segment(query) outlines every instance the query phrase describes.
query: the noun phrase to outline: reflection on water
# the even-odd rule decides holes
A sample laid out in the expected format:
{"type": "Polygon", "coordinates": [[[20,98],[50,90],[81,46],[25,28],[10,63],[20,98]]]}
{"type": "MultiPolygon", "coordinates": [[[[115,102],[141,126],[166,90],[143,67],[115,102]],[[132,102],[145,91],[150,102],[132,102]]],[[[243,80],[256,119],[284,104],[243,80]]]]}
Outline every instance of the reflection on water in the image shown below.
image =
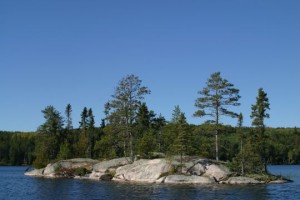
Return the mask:
{"type": "Polygon", "coordinates": [[[285,184],[259,185],[234,186],[230,185],[208,185],[204,186],[198,185],[177,185],[155,184],[137,184],[129,183],[103,182],[87,180],[61,179],[52,179],[28,177],[22,175],[26,167],[0,167],[0,199],[85,199],[120,199],[124,200],[141,199],[229,199],[227,200],[236,199],[300,199],[300,166],[269,166],[269,170],[275,174],[286,176],[294,180],[294,182],[285,184]]]}

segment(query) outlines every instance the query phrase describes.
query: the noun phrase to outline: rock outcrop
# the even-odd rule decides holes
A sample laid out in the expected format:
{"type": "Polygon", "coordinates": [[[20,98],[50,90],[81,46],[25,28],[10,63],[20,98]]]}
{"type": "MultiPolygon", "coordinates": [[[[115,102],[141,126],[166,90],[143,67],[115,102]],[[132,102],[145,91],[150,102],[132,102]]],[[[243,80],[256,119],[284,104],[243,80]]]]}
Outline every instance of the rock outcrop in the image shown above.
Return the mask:
{"type": "Polygon", "coordinates": [[[104,173],[109,170],[116,170],[116,168],[129,164],[130,158],[128,157],[126,158],[119,158],[111,160],[103,161],[93,166],[93,171],[99,172],[103,172],[104,173]]]}
{"type": "Polygon", "coordinates": [[[51,177],[54,176],[56,176],[57,172],[58,172],[63,169],[72,169],[83,168],[90,171],[92,170],[93,166],[94,165],[100,161],[86,158],[76,158],[78,159],[63,160],[52,164],[48,164],[44,170],[43,175],[51,177]]]}
{"type": "Polygon", "coordinates": [[[115,180],[131,181],[144,182],[149,182],[154,183],[158,179],[164,174],[169,173],[171,170],[171,164],[165,159],[158,159],[148,160],[142,159],[140,160],[134,162],[134,163],[123,166],[118,168],[116,171],[115,177],[112,179],[115,180]]]}
{"type": "Polygon", "coordinates": [[[40,169],[36,169],[32,171],[26,172],[25,175],[32,176],[37,176],[52,177],[71,176],[69,175],[73,173],[73,170],[80,168],[86,169],[87,171],[91,171],[94,165],[100,161],[86,158],[76,158],[78,159],[62,160],[55,163],[48,164],[45,168],[40,169]]]}
{"type": "MultiPolygon", "coordinates": [[[[46,168],[33,170],[25,173],[25,175],[31,176],[54,177],[69,177],[91,179],[106,181],[114,180],[115,181],[129,181],[138,182],[159,183],[182,184],[213,184],[217,183],[228,184],[257,184],[264,183],[261,178],[262,177],[253,178],[237,176],[233,177],[232,174],[228,168],[220,162],[207,159],[200,159],[196,157],[183,157],[183,159],[177,156],[171,158],[143,159],[130,163],[128,158],[121,158],[105,161],[101,161],[83,158],[58,161],[58,162],[52,164],[48,164],[46,168]]],[[[274,183],[281,183],[284,181],[278,181],[275,176],[271,182],[274,183]]]]}
{"type": "Polygon", "coordinates": [[[207,166],[206,167],[205,173],[202,176],[208,177],[212,177],[218,182],[228,177],[231,173],[228,168],[223,165],[212,164],[207,166]]]}
{"type": "Polygon", "coordinates": [[[40,169],[34,169],[30,171],[25,172],[25,175],[28,176],[43,176],[43,174],[44,168],[40,169]]]}
{"type": "Polygon", "coordinates": [[[109,180],[110,180],[113,178],[113,174],[115,174],[118,167],[123,166],[129,164],[130,157],[125,157],[123,158],[119,158],[111,160],[103,161],[94,165],[93,168],[93,170],[89,177],[92,179],[109,180]]]}
{"type": "Polygon", "coordinates": [[[188,167],[186,171],[186,173],[193,175],[208,177],[212,177],[218,182],[228,177],[231,173],[229,169],[225,166],[215,161],[210,160],[206,159],[198,159],[191,162],[193,163],[186,163],[188,164],[184,165],[188,167]]]}
{"type": "Polygon", "coordinates": [[[164,183],[181,184],[212,184],[216,183],[214,179],[213,178],[198,176],[194,175],[190,176],[182,175],[170,175],[165,178],[164,183]]]}

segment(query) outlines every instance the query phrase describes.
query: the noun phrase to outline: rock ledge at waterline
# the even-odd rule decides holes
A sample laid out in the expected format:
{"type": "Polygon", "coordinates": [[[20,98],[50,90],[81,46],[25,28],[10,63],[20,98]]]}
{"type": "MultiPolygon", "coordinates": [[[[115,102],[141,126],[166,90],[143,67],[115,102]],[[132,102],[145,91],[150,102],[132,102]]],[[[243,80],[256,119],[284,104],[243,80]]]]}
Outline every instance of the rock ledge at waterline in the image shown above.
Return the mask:
{"type": "Polygon", "coordinates": [[[184,161],[181,166],[179,157],[176,156],[171,159],[162,158],[156,159],[141,159],[131,163],[129,162],[129,158],[120,158],[111,160],[103,161],[81,158],[66,160],[62,160],[55,163],[49,164],[43,169],[36,169],[24,173],[28,176],[46,177],[57,178],[61,177],[90,179],[106,181],[110,180],[117,181],[140,182],[157,183],[184,184],[214,184],[218,183],[229,184],[260,184],[265,182],[251,178],[238,176],[234,176],[227,167],[220,162],[217,162],[213,160],[197,158],[198,157],[184,157],[184,161]]]}

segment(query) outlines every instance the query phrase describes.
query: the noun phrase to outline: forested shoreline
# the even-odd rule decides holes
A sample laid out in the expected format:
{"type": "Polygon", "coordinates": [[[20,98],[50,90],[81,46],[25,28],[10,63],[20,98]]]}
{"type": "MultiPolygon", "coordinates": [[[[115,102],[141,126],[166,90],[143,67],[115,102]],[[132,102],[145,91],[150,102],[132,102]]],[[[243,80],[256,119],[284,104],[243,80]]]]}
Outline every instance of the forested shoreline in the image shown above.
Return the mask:
{"type": "MultiPolygon", "coordinates": [[[[0,165],[31,165],[36,158],[35,151],[36,140],[38,139],[38,133],[34,132],[28,133],[18,132],[0,131],[0,165]]],[[[269,138],[269,157],[268,164],[300,164],[300,129],[295,127],[293,128],[267,128],[267,134],[269,138]]],[[[93,154],[92,158],[97,159],[107,159],[124,156],[122,150],[117,146],[118,138],[113,138],[109,134],[109,126],[104,128],[96,127],[93,133],[95,139],[93,149],[93,154]],[[114,148],[110,145],[115,143],[116,147],[114,148]]],[[[189,129],[191,130],[192,139],[195,150],[195,154],[208,158],[214,159],[214,137],[212,125],[189,125],[189,129]]],[[[172,131],[176,128],[174,124],[167,124],[161,130],[161,144],[159,144],[159,133],[157,132],[148,133],[141,141],[138,149],[141,154],[144,151],[158,152],[160,148],[162,153],[169,153],[167,150],[169,145],[173,143],[172,131]]],[[[239,137],[236,127],[223,126],[220,141],[221,153],[220,160],[227,161],[231,161],[239,151],[240,146],[239,137]]],[[[71,131],[69,136],[75,143],[70,145],[72,150],[65,156],[60,159],[75,158],[79,153],[75,151],[79,141],[77,135],[81,134],[79,129],[75,129],[71,131]]],[[[251,127],[243,128],[245,132],[251,134],[251,127]]]]}
{"type": "Polygon", "coordinates": [[[146,87],[141,85],[141,81],[137,76],[131,75],[126,76],[119,82],[111,99],[104,106],[104,117],[99,126],[96,125],[92,109],[84,107],[81,114],[81,119],[79,123],[79,128],[73,128],[72,113],[72,105],[68,103],[63,115],[51,105],[42,110],[45,122],[39,126],[36,132],[27,133],[17,132],[0,131],[0,165],[33,165],[38,168],[44,167],[47,163],[57,160],[79,157],[90,158],[101,160],[127,156],[133,160],[137,158],[153,158],[163,154],[167,156],[176,155],[196,155],[206,158],[227,161],[231,168],[241,173],[252,173],[263,172],[266,164],[300,164],[300,130],[296,128],[273,128],[265,126],[264,119],[270,117],[268,113],[270,104],[266,93],[261,87],[258,91],[258,95],[251,108],[252,127],[243,127],[243,113],[235,113],[228,109],[232,106],[239,106],[239,90],[226,80],[222,78],[220,73],[216,72],[211,75],[203,89],[197,93],[201,96],[195,102],[195,117],[209,116],[213,118],[202,124],[196,125],[187,123],[185,115],[178,105],[173,110],[172,118],[169,122],[161,115],[157,115],[154,111],[150,110],[144,100],[144,96],[150,94],[150,90],[146,87]],[[237,126],[224,125],[218,120],[221,115],[231,117],[236,120],[237,126]]]}

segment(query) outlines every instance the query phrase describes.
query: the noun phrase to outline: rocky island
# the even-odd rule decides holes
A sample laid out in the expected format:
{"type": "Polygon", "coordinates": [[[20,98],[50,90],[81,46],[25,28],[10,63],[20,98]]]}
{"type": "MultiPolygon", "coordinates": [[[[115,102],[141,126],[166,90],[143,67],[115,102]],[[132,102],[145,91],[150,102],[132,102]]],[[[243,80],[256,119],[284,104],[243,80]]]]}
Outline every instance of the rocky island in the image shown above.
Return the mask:
{"type": "Polygon", "coordinates": [[[34,169],[25,173],[25,175],[30,176],[58,178],[62,177],[73,178],[89,179],[107,181],[121,181],[136,182],[182,184],[252,184],[275,183],[283,183],[288,181],[280,177],[269,175],[262,175],[240,176],[236,173],[232,173],[224,163],[213,160],[196,157],[184,157],[182,164],[181,165],[180,158],[175,156],[171,158],[143,159],[137,160],[131,163],[129,158],[119,158],[111,160],[101,161],[91,159],[83,158],[64,160],[49,164],[45,168],[39,169],[34,169]]]}

